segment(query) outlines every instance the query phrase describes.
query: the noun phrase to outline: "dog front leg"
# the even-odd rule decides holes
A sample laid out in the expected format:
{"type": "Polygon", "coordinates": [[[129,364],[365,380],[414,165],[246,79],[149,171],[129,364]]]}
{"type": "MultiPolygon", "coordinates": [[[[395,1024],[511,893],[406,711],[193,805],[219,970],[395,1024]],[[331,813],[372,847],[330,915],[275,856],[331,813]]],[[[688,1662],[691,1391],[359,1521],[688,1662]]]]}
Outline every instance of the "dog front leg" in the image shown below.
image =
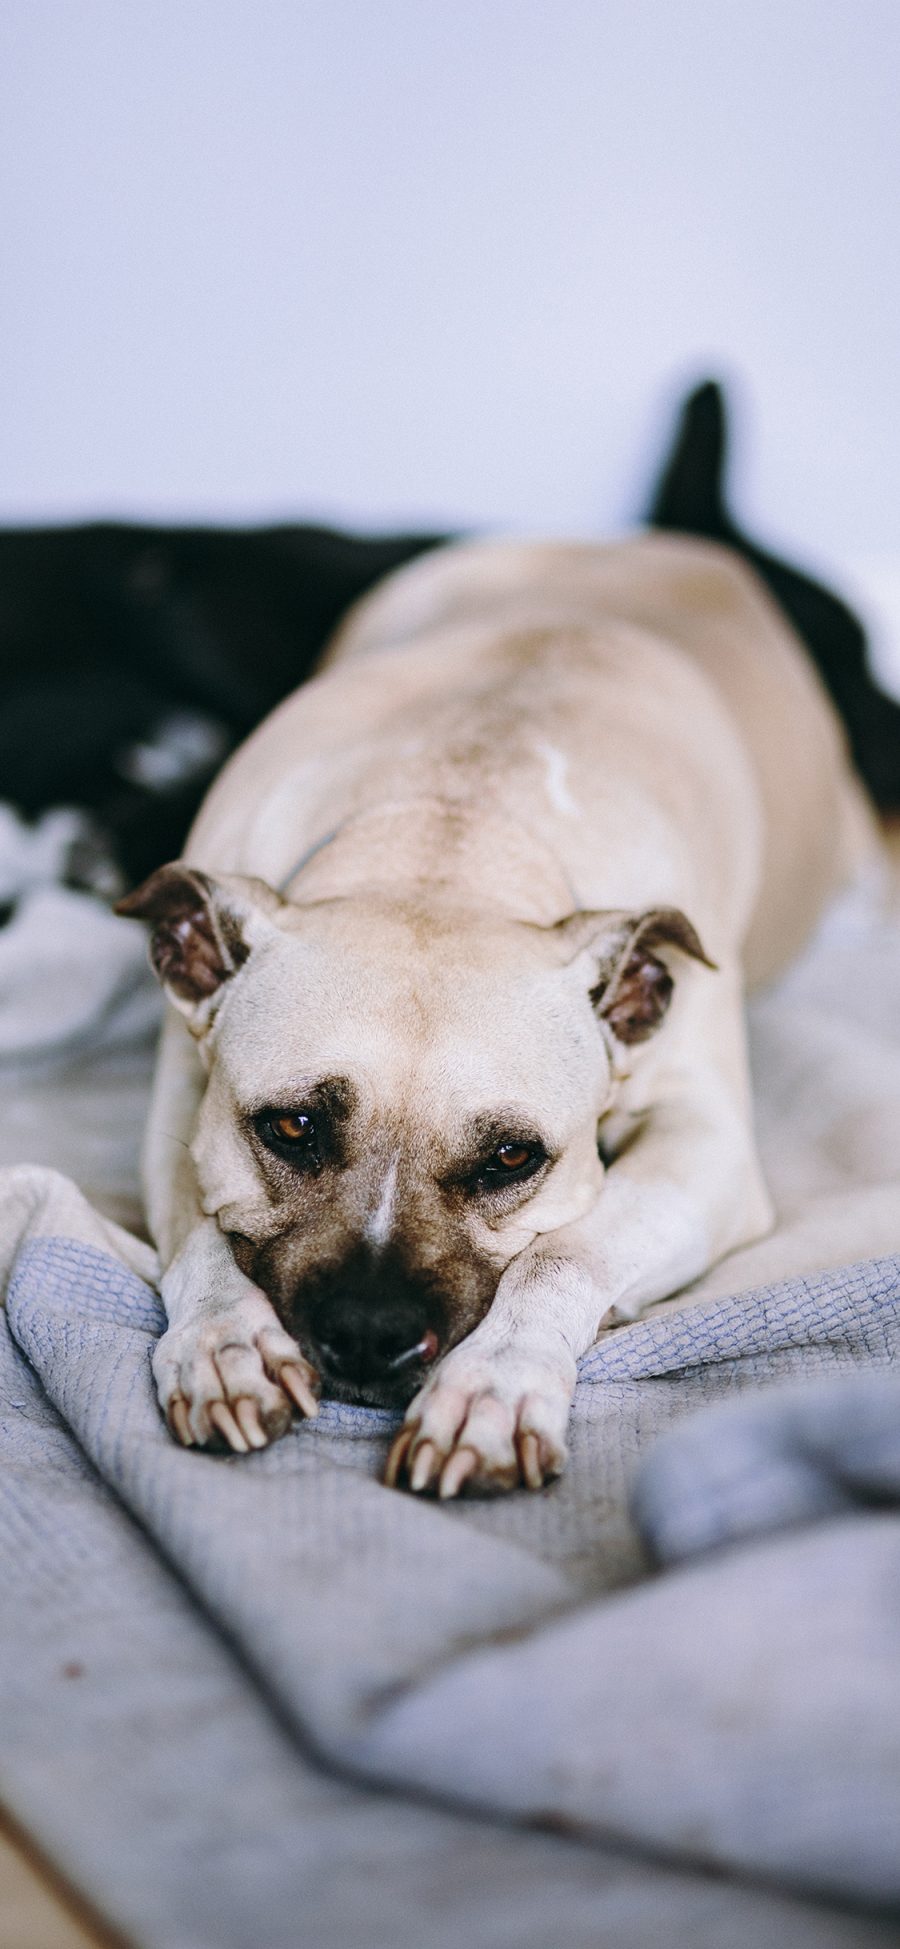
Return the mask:
{"type": "Polygon", "coordinates": [[[728,1250],[767,1229],[771,1213],[751,1137],[742,1118],[723,1104],[711,1110],[708,1092],[704,1101],[672,1101],[658,1107],[635,1143],[608,1171],[600,1196],[585,1218],[537,1238],[508,1264],[486,1318],[442,1362],[410,1407],[389,1458],[386,1480],[391,1486],[404,1479],[413,1491],[434,1490],[443,1498],[456,1496],[464,1486],[483,1491],[540,1487],[565,1467],[567,1423],[576,1381],[576,1364],[613,1310],[627,1318],[683,1287],[728,1250]]]}
{"type": "Polygon", "coordinates": [[[192,1039],[176,1016],[165,1027],[152,1099],[144,1159],[145,1188],[149,1220],[164,1268],[160,1288],[169,1326],[154,1349],[152,1367],[160,1403],[172,1434],[186,1446],[225,1445],[240,1454],[261,1448],[285,1432],[295,1407],[310,1418],[317,1412],[316,1375],[282,1327],[267,1297],[241,1272],[215,1218],[203,1213],[189,1145],[206,1081],[192,1039]]]}

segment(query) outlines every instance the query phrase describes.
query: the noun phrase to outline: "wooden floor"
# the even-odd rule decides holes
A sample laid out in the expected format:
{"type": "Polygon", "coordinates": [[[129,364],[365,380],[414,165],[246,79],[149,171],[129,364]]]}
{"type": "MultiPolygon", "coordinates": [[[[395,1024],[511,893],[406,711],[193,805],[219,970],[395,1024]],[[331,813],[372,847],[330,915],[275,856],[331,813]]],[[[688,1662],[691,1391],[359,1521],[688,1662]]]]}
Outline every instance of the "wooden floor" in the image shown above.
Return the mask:
{"type": "Polygon", "coordinates": [[[89,1916],[79,1897],[65,1887],[48,1864],[43,1863],[25,1836],[19,1833],[0,1810],[0,1942],[4,1949],[127,1949],[121,1939],[108,1932],[100,1921],[89,1916]]]}

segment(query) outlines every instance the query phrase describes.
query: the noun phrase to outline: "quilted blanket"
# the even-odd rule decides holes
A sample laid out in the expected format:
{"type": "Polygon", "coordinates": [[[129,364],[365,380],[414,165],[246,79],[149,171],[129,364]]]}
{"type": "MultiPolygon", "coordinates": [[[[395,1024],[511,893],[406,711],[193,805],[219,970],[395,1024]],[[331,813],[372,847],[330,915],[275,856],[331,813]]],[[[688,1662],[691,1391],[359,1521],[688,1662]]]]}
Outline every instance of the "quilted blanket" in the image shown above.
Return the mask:
{"type": "Polygon", "coordinates": [[[569,1474],[541,1495],[437,1505],[386,1491],[379,1482],[391,1418],[332,1405],[269,1452],[238,1460],[177,1450],[160,1426],[147,1354],[161,1323],[152,1251],[97,1208],[137,1221],[135,1162],[150,1052],[126,1045],[0,1071],[0,1164],[29,1154],[42,1162],[0,1172],[0,1562],[0,1798],[63,1871],[130,1940],[151,1949],[438,1949],[641,1948],[663,1938],[671,1949],[852,1949],[900,1939],[900,1718],[900,1386],[893,1371],[900,1302],[900,928],[876,885],[847,897],[787,979],[752,1004],[751,1041],[760,1143],[779,1218],[775,1230],[641,1321],[606,1334],[581,1365],[569,1474]]]}
{"type": "Polygon", "coordinates": [[[900,1330],[900,1259],[895,1257],[668,1310],[610,1334],[582,1362],[569,1474],[541,1496],[437,1505],[385,1490],[378,1479],[393,1418],[382,1412],[326,1404],[317,1422],[251,1459],[182,1452],[165,1434],[153,1398],[147,1354],[161,1323],[150,1250],[97,1215],[63,1177],[23,1167],[0,1182],[8,1325],[3,1351],[0,1627],[4,1700],[0,1795],[101,1909],[140,1943],[170,1945],[452,1943],[505,1944],[669,1943],[854,1945],[893,1939],[884,1911],[900,1903],[900,1385],[890,1370],[900,1330]]]}

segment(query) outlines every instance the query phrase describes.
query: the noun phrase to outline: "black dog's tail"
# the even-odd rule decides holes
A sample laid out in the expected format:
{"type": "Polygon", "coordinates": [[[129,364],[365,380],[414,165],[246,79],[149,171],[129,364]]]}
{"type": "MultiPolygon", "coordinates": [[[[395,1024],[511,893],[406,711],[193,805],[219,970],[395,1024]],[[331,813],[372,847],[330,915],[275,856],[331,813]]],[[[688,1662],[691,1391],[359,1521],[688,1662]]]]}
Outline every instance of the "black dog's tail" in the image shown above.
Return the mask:
{"type": "Polygon", "coordinates": [[[855,762],[877,804],[886,810],[900,808],[900,706],[877,687],[870,674],[865,629],[853,611],[831,590],[753,543],[733,520],[726,498],[727,424],[724,396],[719,385],[708,380],[691,393],[684,404],[669,458],[665,464],[646,516],[652,526],[719,540],[731,546],[754,566],[805,642],[845,722],[855,762]]]}

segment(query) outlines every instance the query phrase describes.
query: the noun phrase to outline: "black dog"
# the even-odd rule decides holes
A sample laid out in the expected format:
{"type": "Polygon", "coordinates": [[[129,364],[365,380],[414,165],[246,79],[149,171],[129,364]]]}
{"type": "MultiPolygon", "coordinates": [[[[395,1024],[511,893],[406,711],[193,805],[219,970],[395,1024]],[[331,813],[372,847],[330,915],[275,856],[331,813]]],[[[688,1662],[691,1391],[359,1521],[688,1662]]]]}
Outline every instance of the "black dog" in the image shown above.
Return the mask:
{"type": "MultiPolygon", "coordinates": [[[[162,860],[177,855],[209,780],[231,747],[310,673],[325,642],[348,606],[388,572],[444,538],[439,535],[362,539],[314,527],[236,530],[99,525],[0,532],[0,795],[30,819],[54,804],[74,805],[91,813],[98,842],[128,882],[139,880],[162,860]]],[[[97,878],[97,861],[74,860],[71,877],[97,878]]]]}

